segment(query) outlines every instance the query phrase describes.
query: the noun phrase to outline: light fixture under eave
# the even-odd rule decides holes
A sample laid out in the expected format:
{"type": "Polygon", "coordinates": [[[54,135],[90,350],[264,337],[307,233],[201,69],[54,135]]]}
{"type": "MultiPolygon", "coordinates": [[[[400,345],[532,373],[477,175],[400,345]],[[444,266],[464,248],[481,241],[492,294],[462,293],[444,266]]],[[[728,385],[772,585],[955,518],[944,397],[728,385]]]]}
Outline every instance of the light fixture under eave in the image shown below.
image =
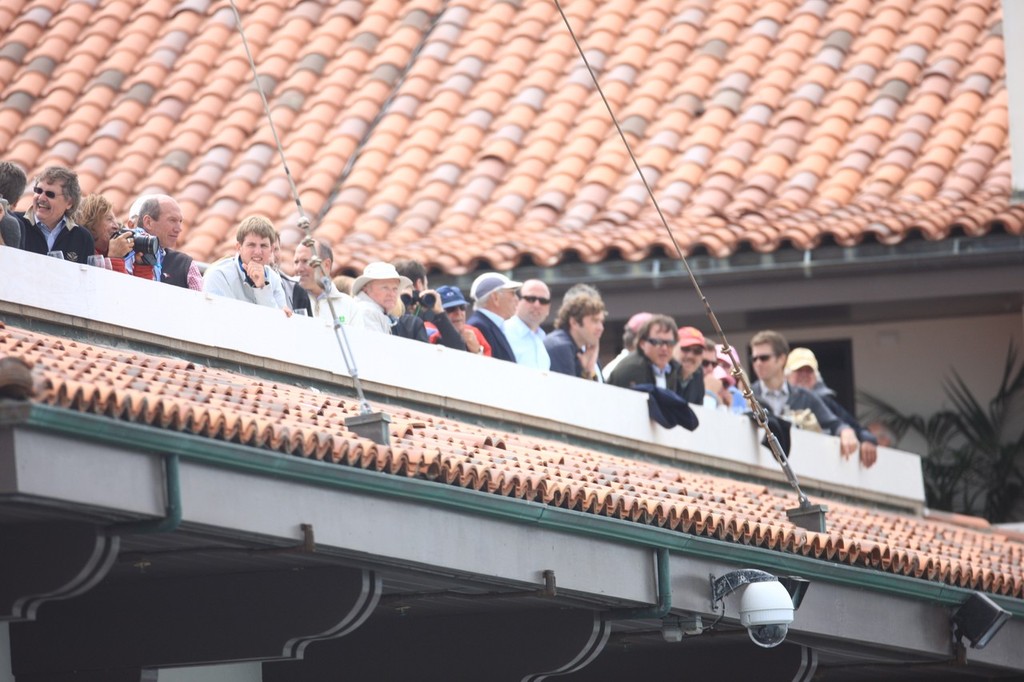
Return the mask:
{"type": "Polygon", "coordinates": [[[962,639],[966,638],[970,643],[971,648],[978,649],[984,648],[1011,616],[1010,612],[1001,608],[993,601],[983,594],[975,592],[953,613],[952,624],[954,644],[962,646],[962,639]]]}

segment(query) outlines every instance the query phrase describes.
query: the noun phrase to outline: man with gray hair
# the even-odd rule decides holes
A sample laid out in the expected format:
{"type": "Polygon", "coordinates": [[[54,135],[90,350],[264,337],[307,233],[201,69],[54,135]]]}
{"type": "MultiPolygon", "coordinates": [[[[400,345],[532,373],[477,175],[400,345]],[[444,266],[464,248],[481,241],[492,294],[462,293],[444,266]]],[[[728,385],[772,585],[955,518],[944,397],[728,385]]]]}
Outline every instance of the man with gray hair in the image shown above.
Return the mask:
{"type": "Polygon", "coordinates": [[[37,179],[33,189],[35,194],[31,209],[21,214],[14,214],[21,222],[21,248],[34,253],[45,254],[59,252],[64,260],[86,264],[88,256],[95,255],[94,239],[89,231],[75,223],[73,217],[82,197],[77,174],[71,169],[60,166],[49,166],[37,179]]]}
{"type": "Polygon", "coordinates": [[[0,222],[0,238],[7,247],[21,248],[21,222],[13,215],[17,202],[24,193],[27,182],[27,176],[21,168],[11,162],[0,162],[0,203],[4,204],[4,214],[0,222]]]}
{"type": "MultiPolygon", "coordinates": [[[[137,202],[139,212],[135,228],[158,238],[160,248],[155,255],[144,257],[148,265],[153,265],[153,280],[199,291],[204,290],[203,278],[196,264],[190,256],[174,249],[183,228],[183,215],[180,207],[174,199],[167,195],[146,195],[141,198],[141,203],[137,202]]],[[[129,253],[125,258],[125,270],[132,273],[135,254],[129,253]]]]}
{"type": "Polygon", "coordinates": [[[515,314],[518,303],[516,293],[522,286],[521,282],[513,281],[501,273],[490,272],[478,276],[471,285],[470,294],[474,302],[474,312],[466,323],[480,330],[491,347],[492,357],[516,363],[516,357],[504,332],[504,322],[515,314]]]}

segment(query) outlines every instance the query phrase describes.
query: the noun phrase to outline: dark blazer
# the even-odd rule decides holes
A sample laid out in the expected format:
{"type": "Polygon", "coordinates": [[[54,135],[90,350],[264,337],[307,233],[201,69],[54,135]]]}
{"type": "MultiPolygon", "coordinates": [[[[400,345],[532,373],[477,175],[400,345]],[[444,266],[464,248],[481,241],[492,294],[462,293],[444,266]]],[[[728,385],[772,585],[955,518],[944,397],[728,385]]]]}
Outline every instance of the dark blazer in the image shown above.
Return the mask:
{"type": "MultiPolygon", "coordinates": [[[[649,360],[638,347],[618,364],[607,379],[607,383],[623,387],[632,388],[638,385],[655,385],[654,372],[649,360]]],[[[681,375],[681,367],[677,361],[672,358],[669,365],[669,371],[666,377],[666,388],[693,404],[702,404],[704,393],[703,375],[700,371],[688,382],[684,381],[681,375]]]]}
{"type": "Polygon", "coordinates": [[[492,348],[492,357],[512,362],[516,362],[515,356],[502,327],[496,324],[488,317],[476,310],[467,320],[467,324],[475,327],[480,330],[492,348]]]}
{"type": "Polygon", "coordinates": [[[578,354],[580,350],[576,345],[571,336],[563,329],[558,329],[545,336],[543,343],[550,359],[550,370],[556,372],[578,377],[582,376],[583,369],[578,354]]]}
{"type": "MultiPolygon", "coordinates": [[[[93,238],[86,228],[79,226],[68,218],[65,229],[61,231],[56,240],[52,250],[63,252],[64,259],[72,262],[87,263],[87,257],[95,254],[95,246],[93,238]]],[[[29,213],[14,213],[21,224],[21,249],[44,255],[49,251],[46,239],[34,223],[34,219],[29,213]]]]}
{"type": "Polygon", "coordinates": [[[188,288],[187,276],[193,261],[191,257],[184,253],[169,249],[165,249],[162,268],[162,282],[185,288],[188,288]]]}

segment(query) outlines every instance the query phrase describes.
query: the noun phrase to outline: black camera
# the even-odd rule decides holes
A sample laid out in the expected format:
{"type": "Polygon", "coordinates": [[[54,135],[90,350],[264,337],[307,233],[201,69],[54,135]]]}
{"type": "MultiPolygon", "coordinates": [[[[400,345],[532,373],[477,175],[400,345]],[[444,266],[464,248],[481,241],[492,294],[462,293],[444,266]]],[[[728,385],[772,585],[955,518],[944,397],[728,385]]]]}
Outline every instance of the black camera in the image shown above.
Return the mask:
{"type": "Polygon", "coordinates": [[[158,238],[148,234],[139,232],[126,228],[121,228],[112,235],[111,239],[118,237],[126,233],[133,233],[133,249],[135,253],[142,255],[147,255],[156,256],[160,247],[158,238]]]}
{"type": "Polygon", "coordinates": [[[432,310],[437,302],[436,294],[432,293],[426,293],[421,296],[419,291],[413,290],[412,293],[402,293],[401,299],[406,309],[409,310],[418,304],[424,308],[432,310]]]}

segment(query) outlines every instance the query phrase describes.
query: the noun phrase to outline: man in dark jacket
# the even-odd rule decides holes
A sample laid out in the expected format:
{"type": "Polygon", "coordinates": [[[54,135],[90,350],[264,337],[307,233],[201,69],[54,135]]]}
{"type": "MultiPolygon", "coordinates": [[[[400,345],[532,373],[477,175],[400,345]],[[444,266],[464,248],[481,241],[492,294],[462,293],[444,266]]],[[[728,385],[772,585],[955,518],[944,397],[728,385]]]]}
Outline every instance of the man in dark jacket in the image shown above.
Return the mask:
{"type": "Polygon", "coordinates": [[[137,226],[159,239],[160,249],[154,260],[154,280],[198,291],[203,291],[203,279],[197,265],[190,256],[182,252],[174,250],[183,228],[183,216],[180,206],[172,197],[165,195],[154,195],[145,199],[141,204],[137,226]]]}
{"type": "Polygon", "coordinates": [[[596,362],[606,315],[605,304],[596,289],[590,286],[579,288],[575,287],[566,293],[555,320],[555,331],[545,336],[543,343],[550,360],[550,370],[590,380],[597,379],[599,369],[596,362]]]}
{"type": "Polygon", "coordinates": [[[680,365],[673,357],[673,351],[678,339],[678,329],[674,319],[664,315],[653,315],[639,330],[637,348],[619,363],[607,379],[607,383],[627,388],[647,384],[672,391],[685,399],[680,365]]]}
{"type": "Polygon", "coordinates": [[[479,329],[491,347],[492,357],[516,363],[516,358],[504,332],[504,321],[515,314],[518,303],[516,291],[522,286],[521,282],[514,281],[499,273],[489,272],[477,277],[471,285],[470,294],[474,302],[474,311],[466,323],[479,329]]]}
{"type": "Polygon", "coordinates": [[[15,215],[21,221],[21,249],[40,254],[60,253],[64,260],[86,264],[88,256],[95,254],[94,240],[90,232],[74,222],[74,215],[81,200],[81,191],[77,175],[73,170],[60,166],[51,166],[46,168],[36,181],[32,206],[28,211],[15,215]]]}

